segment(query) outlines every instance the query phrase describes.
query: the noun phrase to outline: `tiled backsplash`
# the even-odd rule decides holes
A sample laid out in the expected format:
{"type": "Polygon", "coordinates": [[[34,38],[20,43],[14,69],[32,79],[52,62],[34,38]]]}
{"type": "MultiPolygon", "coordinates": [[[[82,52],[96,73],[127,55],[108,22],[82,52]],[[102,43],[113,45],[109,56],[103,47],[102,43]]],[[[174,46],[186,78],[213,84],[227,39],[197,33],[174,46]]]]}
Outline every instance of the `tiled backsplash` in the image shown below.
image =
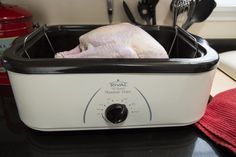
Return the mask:
{"type": "MultiPolygon", "coordinates": [[[[34,17],[34,21],[44,24],[52,25],[57,24],[108,24],[108,19],[106,7],[106,0],[2,0],[2,2],[7,3],[11,3],[19,5],[31,11],[34,17]]],[[[217,21],[212,20],[199,24],[195,24],[188,30],[191,32],[198,35],[209,38],[224,38],[222,37],[231,38],[236,38],[236,21],[217,21]]],[[[172,25],[172,17],[169,11],[169,7],[171,0],[160,0],[157,6],[157,24],[162,25],[172,25]]],[[[113,23],[116,23],[128,21],[128,20],[124,12],[122,4],[123,0],[114,0],[114,14],[113,23]]],[[[137,8],[137,4],[138,0],[126,0],[131,10],[139,22],[143,22],[142,21],[138,14],[137,8]]]]}

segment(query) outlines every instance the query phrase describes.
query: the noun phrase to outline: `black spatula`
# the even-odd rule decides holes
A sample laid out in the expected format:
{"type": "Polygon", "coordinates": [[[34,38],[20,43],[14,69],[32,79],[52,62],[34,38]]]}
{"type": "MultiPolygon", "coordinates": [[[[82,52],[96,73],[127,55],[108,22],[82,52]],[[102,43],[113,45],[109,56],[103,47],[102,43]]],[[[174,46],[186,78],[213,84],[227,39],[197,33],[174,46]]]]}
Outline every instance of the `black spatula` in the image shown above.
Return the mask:
{"type": "Polygon", "coordinates": [[[152,0],[151,3],[152,1],[151,5],[152,3],[151,7],[152,5],[151,9],[152,13],[152,24],[155,25],[156,25],[156,7],[159,1],[160,0],[152,0]]]}
{"type": "Polygon", "coordinates": [[[123,2],[123,7],[127,16],[129,19],[133,24],[140,25],[136,20],[133,15],[126,2],[124,0],[123,2]]]}
{"type": "Polygon", "coordinates": [[[216,6],[216,2],[213,0],[198,0],[195,7],[193,12],[191,16],[188,16],[187,20],[186,21],[183,25],[182,28],[186,30],[194,23],[197,22],[201,22],[207,19],[210,15],[216,6]]]}

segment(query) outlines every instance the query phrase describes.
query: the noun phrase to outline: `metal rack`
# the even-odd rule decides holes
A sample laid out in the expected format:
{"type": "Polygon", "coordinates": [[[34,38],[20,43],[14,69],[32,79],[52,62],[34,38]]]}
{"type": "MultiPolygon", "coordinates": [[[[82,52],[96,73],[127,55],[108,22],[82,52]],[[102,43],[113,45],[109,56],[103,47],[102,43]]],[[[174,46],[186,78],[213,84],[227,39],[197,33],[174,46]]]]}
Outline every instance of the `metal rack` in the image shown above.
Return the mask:
{"type": "Polygon", "coordinates": [[[25,37],[24,42],[24,47],[23,45],[24,52],[28,58],[29,59],[31,58],[27,50],[26,45],[29,39],[32,39],[35,35],[41,31],[43,31],[43,33],[45,37],[46,38],[49,45],[51,49],[51,50],[55,56],[56,53],[54,48],[45,30],[46,30],[46,25],[39,27],[38,29],[27,36],[25,37]]]}
{"type": "MultiPolygon", "coordinates": [[[[49,44],[51,51],[55,56],[56,52],[46,32],[47,28],[47,26],[45,25],[40,27],[39,28],[27,36],[26,36],[24,40],[23,48],[25,55],[29,58],[27,59],[31,59],[31,58],[28,52],[27,48],[27,44],[29,41],[31,39],[39,33],[42,32],[46,39],[48,44],[49,44]]],[[[176,42],[177,38],[180,33],[186,37],[191,39],[195,46],[195,50],[194,57],[195,58],[199,49],[199,45],[195,37],[183,29],[177,26],[174,27],[175,33],[175,34],[172,42],[170,47],[168,51],[168,55],[170,56],[172,52],[174,46],[176,42]]],[[[58,30],[61,30],[61,26],[58,26],[58,30]]]]}

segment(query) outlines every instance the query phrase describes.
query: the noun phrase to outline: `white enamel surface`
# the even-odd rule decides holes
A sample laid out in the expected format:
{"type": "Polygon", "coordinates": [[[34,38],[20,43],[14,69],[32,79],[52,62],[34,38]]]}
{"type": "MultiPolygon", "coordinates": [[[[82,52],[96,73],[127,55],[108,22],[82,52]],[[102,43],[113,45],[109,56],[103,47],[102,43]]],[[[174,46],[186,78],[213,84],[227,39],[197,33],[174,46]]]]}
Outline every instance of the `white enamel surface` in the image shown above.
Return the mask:
{"type": "Polygon", "coordinates": [[[34,129],[47,131],[70,130],[87,130],[96,129],[150,127],[175,126],[180,126],[193,123],[200,119],[204,113],[209,96],[215,72],[215,70],[209,72],[188,74],[49,74],[37,75],[21,74],[8,71],[20,117],[25,124],[34,129]],[[127,118],[123,123],[115,125],[110,123],[105,120],[104,114],[106,107],[114,103],[120,103],[124,104],[128,107],[129,113],[127,118]],[[126,83],[122,87],[117,88],[117,84],[120,85],[120,82],[126,83]],[[114,83],[116,87],[111,87],[111,83],[114,83]]]}

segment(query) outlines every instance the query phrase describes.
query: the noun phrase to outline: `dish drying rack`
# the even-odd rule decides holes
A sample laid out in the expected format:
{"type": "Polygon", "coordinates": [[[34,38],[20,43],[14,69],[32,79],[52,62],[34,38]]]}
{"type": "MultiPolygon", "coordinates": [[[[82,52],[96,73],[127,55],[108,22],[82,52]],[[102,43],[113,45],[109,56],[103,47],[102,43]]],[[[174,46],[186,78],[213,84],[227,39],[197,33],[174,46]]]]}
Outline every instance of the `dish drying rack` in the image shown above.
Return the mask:
{"type": "MultiPolygon", "coordinates": [[[[54,56],[57,52],[55,48],[55,45],[53,44],[47,31],[52,27],[56,30],[58,31],[62,31],[66,29],[69,31],[74,31],[77,29],[82,29],[86,28],[90,29],[94,29],[100,26],[96,25],[92,26],[85,25],[79,26],[60,25],[56,26],[49,26],[43,25],[36,30],[25,37],[23,43],[23,55],[24,55],[29,59],[35,59],[33,56],[32,58],[29,52],[28,51],[30,50],[28,50],[30,46],[27,44],[30,42],[36,37],[39,35],[45,38],[50,49],[51,57],[52,55],[54,56]]],[[[195,51],[192,56],[191,58],[193,58],[200,57],[204,55],[201,51],[199,54],[199,44],[196,38],[188,32],[181,28],[177,26],[173,27],[169,27],[168,29],[172,29],[172,32],[174,29],[174,36],[169,47],[165,47],[166,50],[169,56],[171,56],[172,55],[174,46],[181,46],[177,44],[176,44],[178,36],[182,36],[182,39],[186,40],[185,41],[185,42],[192,43],[191,45],[192,45],[195,51]]],[[[145,30],[154,31],[159,31],[163,28],[160,26],[139,26],[145,30]]],[[[79,45],[79,40],[78,42],[79,45]]],[[[79,35],[78,38],[79,39],[79,35]]]]}

